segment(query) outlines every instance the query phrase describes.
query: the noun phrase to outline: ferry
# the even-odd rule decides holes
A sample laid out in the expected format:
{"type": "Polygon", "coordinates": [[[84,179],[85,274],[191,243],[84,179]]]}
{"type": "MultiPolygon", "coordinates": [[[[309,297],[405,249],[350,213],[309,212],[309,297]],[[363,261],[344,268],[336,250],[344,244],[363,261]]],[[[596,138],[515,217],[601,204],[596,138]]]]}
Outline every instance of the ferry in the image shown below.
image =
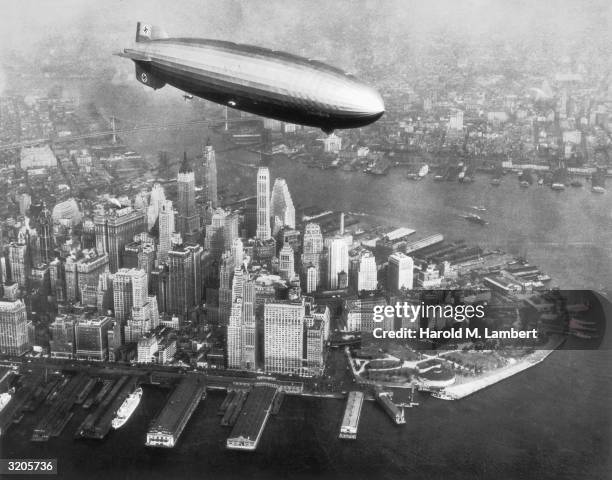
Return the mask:
{"type": "Polygon", "coordinates": [[[11,399],[12,397],[13,396],[9,393],[8,392],[0,394],[0,412],[4,409],[11,399]]]}
{"type": "Polygon", "coordinates": [[[127,421],[131,416],[136,409],[140,402],[142,395],[142,388],[139,387],[132,393],[128,396],[120,407],[117,411],[112,421],[111,425],[113,429],[118,429],[122,427],[127,421]]]}
{"type": "Polygon", "coordinates": [[[435,398],[446,400],[453,400],[456,399],[452,396],[448,394],[443,390],[439,390],[431,393],[431,396],[435,398]]]}

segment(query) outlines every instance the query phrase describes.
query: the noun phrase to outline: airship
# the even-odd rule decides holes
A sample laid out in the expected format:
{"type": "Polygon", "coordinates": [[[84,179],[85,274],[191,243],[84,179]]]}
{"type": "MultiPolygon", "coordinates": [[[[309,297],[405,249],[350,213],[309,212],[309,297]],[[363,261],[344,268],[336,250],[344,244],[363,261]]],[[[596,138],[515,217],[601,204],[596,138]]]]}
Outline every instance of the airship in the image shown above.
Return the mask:
{"type": "Polygon", "coordinates": [[[373,88],[359,81],[353,76],[325,63],[283,52],[260,47],[218,40],[194,38],[170,38],[161,28],[138,22],[136,32],[135,44],[117,55],[133,60],[138,82],[157,90],[168,84],[190,94],[223,105],[247,112],[281,121],[320,128],[327,134],[339,129],[363,127],[376,121],[384,114],[385,108],[381,95],[373,88]]]}

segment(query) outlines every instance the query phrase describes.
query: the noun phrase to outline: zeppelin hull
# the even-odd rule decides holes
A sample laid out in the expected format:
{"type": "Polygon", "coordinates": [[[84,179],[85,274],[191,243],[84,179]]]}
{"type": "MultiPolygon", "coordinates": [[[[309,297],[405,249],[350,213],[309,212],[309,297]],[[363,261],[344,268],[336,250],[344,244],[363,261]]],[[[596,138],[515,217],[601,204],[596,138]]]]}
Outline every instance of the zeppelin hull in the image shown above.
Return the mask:
{"type": "Polygon", "coordinates": [[[382,116],[384,112],[384,105],[380,96],[376,91],[338,70],[331,67],[287,54],[224,42],[187,40],[173,41],[156,41],[138,44],[136,49],[126,49],[124,55],[135,61],[138,81],[154,88],[159,88],[167,83],[199,97],[248,112],[288,122],[318,127],[328,131],[338,128],[353,128],[368,125],[382,116]]]}

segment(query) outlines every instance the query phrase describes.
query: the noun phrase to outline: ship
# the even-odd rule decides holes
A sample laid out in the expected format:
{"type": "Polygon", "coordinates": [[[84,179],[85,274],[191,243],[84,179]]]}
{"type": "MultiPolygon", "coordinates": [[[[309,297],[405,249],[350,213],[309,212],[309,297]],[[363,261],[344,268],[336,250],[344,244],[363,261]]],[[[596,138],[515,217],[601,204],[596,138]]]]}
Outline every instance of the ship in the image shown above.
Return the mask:
{"type": "Polygon", "coordinates": [[[1,394],[0,395],[0,412],[4,409],[9,402],[11,400],[12,396],[10,393],[6,392],[1,394]]]}
{"type": "Polygon", "coordinates": [[[478,215],[471,213],[468,214],[463,216],[468,221],[482,225],[486,225],[488,222],[478,215]]]}
{"type": "Polygon", "coordinates": [[[431,394],[432,397],[445,400],[453,400],[456,398],[449,394],[444,391],[444,389],[442,389],[437,391],[433,391],[431,394]]]}
{"type": "Polygon", "coordinates": [[[427,164],[423,164],[419,170],[418,175],[419,178],[423,178],[424,177],[428,174],[429,170],[429,166],[427,164]]]}
{"type": "Polygon", "coordinates": [[[123,403],[116,412],[115,416],[112,421],[111,425],[113,429],[118,429],[122,427],[127,421],[131,416],[136,409],[140,402],[142,395],[142,388],[139,387],[132,393],[127,397],[123,403]]]}
{"type": "Polygon", "coordinates": [[[472,209],[478,211],[486,211],[486,207],[482,206],[471,206],[472,209]]]}
{"type": "Polygon", "coordinates": [[[499,186],[501,183],[501,179],[499,178],[493,178],[491,181],[491,185],[495,186],[499,186]]]}
{"type": "Polygon", "coordinates": [[[565,185],[563,183],[557,182],[553,182],[555,183],[552,183],[551,187],[553,190],[557,190],[560,191],[565,189],[565,185]]]}
{"type": "Polygon", "coordinates": [[[591,191],[594,193],[602,194],[605,193],[605,188],[601,186],[595,185],[596,186],[592,186],[591,191]]]}

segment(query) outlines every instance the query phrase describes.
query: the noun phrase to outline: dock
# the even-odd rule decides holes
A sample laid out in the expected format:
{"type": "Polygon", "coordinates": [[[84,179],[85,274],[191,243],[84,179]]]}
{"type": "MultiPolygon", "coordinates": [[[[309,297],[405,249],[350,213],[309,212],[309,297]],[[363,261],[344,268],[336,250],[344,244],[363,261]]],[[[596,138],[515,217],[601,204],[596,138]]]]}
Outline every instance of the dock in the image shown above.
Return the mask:
{"type": "Polygon", "coordinates": [[[229,449],[253,451],[256,449],[270,414],[273,402],[277,393],[277,388],[270,386],[255,386],[250,392],[239,415],[230,435],[226,442],[226,447],[229,449]]]}
{"type": "Polygon", "coordinates": [[[34,429],[31,439],[33,441],[48,441],[51,436],[59,436],[74,414],[70,411],[79,392],[83,387],[86,382],[86,376],[82,373],[71,378],[66,378],[60,385],[56,384],[57,388],[48,400],[52,405],[48,412],[40,421],[34,429]]]}
{"type": "Polygon", "coordinates": [[[228,404],[224,413],[221,423],[222,426],[233,426],[235,423],[241,411],[246,400],[248,395],[248,391],[238,391],[234,392],[229,392],[228,397],[232,393],[234,394],[231,400],[228,404]]]}
{"type": "Polygon", "coordinates": [[[364,398],[364,394],[358,390],[349,392],[346,406],[340,430],[339,438],[344,439],[356,439],[359,423],[360,416],[364,398]]]}
{"type": "Polygon", "coordinates": [[[92,413],[87,416],[77,430],[75,437],[80,437],[96,439],[103,439],[110,429],[110,424],[113,412],[109,412],[113,400],[121,390],[125,388],[129,378],[128,376],[122,376],[117,381],[113,381],[109,384],[105,383],[102,389],[95,399],[95,403],[100,402],[98,408],[92,413]]]}
{"type": "Polygon", "coordinates": [[[151,424],[146,436],[145,446],[155,447],[173,448],[178,441],[186,425],[205,393],[205,385],[194,378],[184,378],[176,388],[165,406],[160,413],[151,424]]]}

